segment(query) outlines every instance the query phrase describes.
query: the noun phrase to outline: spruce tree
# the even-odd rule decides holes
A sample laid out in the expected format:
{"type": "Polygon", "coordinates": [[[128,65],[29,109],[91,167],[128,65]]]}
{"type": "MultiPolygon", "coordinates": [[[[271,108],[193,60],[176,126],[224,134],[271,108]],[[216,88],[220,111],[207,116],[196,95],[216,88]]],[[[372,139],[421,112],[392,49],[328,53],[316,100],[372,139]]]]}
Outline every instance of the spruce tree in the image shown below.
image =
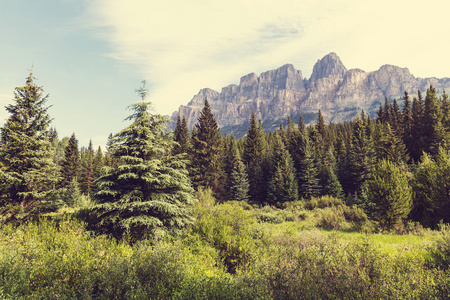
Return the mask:
{"type": "Polygon", "coordinates": [[[92,142],[90,139],[89,145],[87,150],[84,154],[83,157],[82,168],[81,185],[82,193],[89,196],[92,193],[94,185],[94,175],[95,177],[94,170],[94,152],[92,142]]]}
{"type": "Polygon", "coordinates": [[[266,142],[264,137],[265,135],[260,124],[256,119],[256,115],[254,111],[252,111],[249,128],[244,143],[243,161],[246,166],[249,180],[250,188],[249,194],[252,201],[258,203],[264,203],[266,196],[266,188],[264,184],[264,163],[266,159],[266,142]]]}
{"type": "Polygon", "coordinates": [[[179,115],[177,121],[177,125],[174,131],[174,139],[178,144],[175,145],[174,150],[174,154],[184,153],[188,153],[188,155],[191,151],[191,143],[192,145],[191,137],[189,131],[189,130],[185,116],[183,115],[184,116],[180,119],[179,115]]]}
{"type": "Polygon", "coordinates": [[[94,161],[93,160],[94,178],[96,179],[100,176],[102,168],[103,168],[104,162],[103,152],[100,146],[99,146],[95,154],[94,161]]]}
{"type": "Polygon", "coordinates": [[[218,125],[214,117],[207,99],[205,99],[205,105],[201,112],[192,137],[193,145],[193,156],[192,160],[193,174],[193,182],[196,187],[210,187],[218,198],[223,197],[224,189],[223,185],[224,173],[223,162],[224,158],[222,139],[220,134],[218,125]]]}
{"type": "Polygon", "coordinates": [[[374,204],[372,215],[382,228],[388,229],[392,229],[394,225],[398,224],[407,217],[412,207],[412,189],[409,183],[408,176],[394,163],[388,160],[383,159],[378,164],[375,169],[372,180],[368,182],[368,191],[369,201],[374,204]]]}
{"type": "MultiPolygon", "coordinates": [[[[377,143],[377,153],[378,159],[386,159],[397,164],[408,163],[409,157],[406,147],[401,138],[399,138],[395,132],[391,128],[390,124],[388,122],[384,127],[384,128],[381,132],[380,139],[377,143]]],[[[379,127],[383,126],[381,123],[379,127]]]]}
{"type": "Polygon", "coordinates": [[[117,162],[117,166],[104,168],[105,174],[97,180],[98,190],[95,197],[99,203],[90,210],[97,217],[92,219],[90,225],[99,231],[111,234],[120,238],[124,233],[128,233],[133,240],[145,238],[166,230],[181,228],[192,222],[190,206],[194,201],[193,192],[186,168],[185,162],[180,155],[172,155],[173,137],[163,132],[168,119],[160,115],[150,113],[151,102],[146,102],[147,91],[144,82],[138,92],[143,102],[129,106],[132,113],[128,118],[133,123],[114,135],[111,141],[110,150],[117,162]]]}
{"type": "Polygon", "coordinates": [[[413,220],[418,221],[423,225],[428,227],[437,228],[438,223],[442,220],[445,224],[450,222],[450,192],[450,158],[447,153],[441,147],[435,159],[426,154],[423,155],[415,173],[413,186],[414,192],[414,207],[411,216],[413,220]]]}
{"type": "Polygon", "coordinates": [[[427,91],[425,102],[423,128],[423,132],[425,140],[425,151],[434,155],[438,153],[437,152],[439,147],[437,146],[440,142],[441,137],[439,136],[438,131],[439,123],[442,119],[441,112],[437,98],[435,89],[432,85],[427,91]]]}
{"type": "Polygon", "coordinates": [[[308,200],[312,197],[320,195],[319,177],[318,179],[319,172],[316,161],[313,146],[306,132],[299,134],[298,139],[299,139],[298,143],[300,146],[294,157],[294,165],[296,166],[298,183],[299,195],[301,197],[308,200]]]}
{"type": "Polygon", "coordinates": [[[49,95],[44,95],[43,89],[35,84],[33,74],[29,74],[25,86],[16,88],[14,94],[14,103],[5,107],[10,116],[1,130],[2,147],[0,149],[0,162],[2,166],[0,170],[0,191],[2,196],[0,200],[0,207],[3,206],[6,219],[11,221],[20,219],[37,217],[41,213],[50,207],[55,190],[55,184],[59,179],[58,168],[54,161],[54,149],[50,141],[50,126],[51,121],[46,104],[49,95]]]}
{"type": "Polygon", "coordinates": [[[230,152],[232,156],[230,162],[231,170],[229,175],[228,198],[230,200],[243,201],[247,201],[249,197],[249,187],[248,176],[246,171],[245,166],[241,159],[237,145],[233,136],[230,142],[230,152]]]}
{"type": "Polygon", "coordinates": [[[294,201],[298,200],[298,187],[295,176],[295,171],[292,160],[289,153],[284,144],[280,135],[276,134],[273,160],[274,172],[268,186],[267,198],[267,202],[279,206],[283,203],[289,201],[294,201]]]}
{"type": "Polygon", "coordinates": [[[73,180],[77,181],[79,177],[80,167],[80,154],[78,146],[78,140],[77,142],[74,132],[69,140],[64,152],[64,159],[61,166],[61,174],[62,178],[61,185],[62,187],[66,187],[71,184],[73,180]]]}
{"type": "Polygon", "coordinates": [[[354,126],[351,145],[350,145],[347,164],[348,176],[345,180],[346,182],[346,188],[345,192],[353,194],[355,193],[359,195],[361,194],[361,189],[364,183],[371,178],[371,176],[375,162],[375,154],[373,148],[372,140],[370,136],[367,136],[366,130],[361,119],[357,119],[354,126]]]}

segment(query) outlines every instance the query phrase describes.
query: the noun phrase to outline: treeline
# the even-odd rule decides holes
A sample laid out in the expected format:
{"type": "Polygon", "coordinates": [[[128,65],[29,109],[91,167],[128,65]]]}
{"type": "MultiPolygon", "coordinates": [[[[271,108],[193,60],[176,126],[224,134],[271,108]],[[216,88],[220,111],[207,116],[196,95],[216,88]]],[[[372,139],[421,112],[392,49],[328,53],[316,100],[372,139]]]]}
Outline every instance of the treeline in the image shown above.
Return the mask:
{"type": "Polygon", "coordinates": [[[237,140],[232,136],[222,136],[207,100],[191,133],[184,117],[179,115],[174,133],[165,133],[164,128],[169,119],[150,113],[145,82],[137,92],[143,101],[130,107],[132,114],[127,118],[132,124],[109,137],[105,153],[90,143],[88,148],[79,148],[75,135],[59,140],[56,130],[52,129],[43,89],[35,84],[31,73],[24,87],[16,87],[14,102],[6,107],[10,116],[1,130],[0,159],[0,213],[3,222],[21,222],[64,207],[85,207],[79,213],[92,229],[120,237],[125,233],[138,238],[155,234],[159,230],[182,228],[193,221],[189,206],[194,202],[194,188],[211,188],[219,201],[237,200],[259,205],[282,207],[288,202],[326,195],[342,199],[349,206],[356,205],[383,228],[391,229],[409,220],[420,222],[423,226],[434,227],[441,221],[450,223],[450,160],[448,156],[450,123],[450,102],[445,92],[438,98],[435,90],[431,85],[424,98],[420,92],[412,100],[405,92],[402,109],[395,99],[380,106],[377,119],[372,119],[363,112],[355,121],[326,125],[320,110],[316,124],[305,126],[301,115],[296,124],[288,117],[286,129],[281,125],[276,133],[265,133],[254,111],[250,117],[250,125],[244,138],[237,140]]]}
{"type": "Polygon", "coordinates": [[[450,222],[450,198],[449,194],[450,160],[448,156],[450,121],[450,102],[445,91],[438,99],[435,88],[430,86],[424,99],[420,91],[413,99],[405,92],[402,109],[395,98],[392,103],[385,99],[384,107],[380,104],[377,119],[372,119],[362,111],[355,121],[326,125],[320,111],[316,123],[306,127],[300,115],[297,125],[288,117],[286,129],[281,125],[276,133],[265,133],[254,112],[250,118],[250,126],[245,137],[237,141],[231,136],[221,136],[207,99],[196,125],[190,135],[185,117],[179,115],[173,137],[178,144],[174,153],[187,153],[191,163],[188,168],[195,187],[211,187],[218,199],[227,200],[249,201],[256,204],[267,204],[281,207],[285,202],[325,195],[331,195],[344,200],[349,205],[356,205],[364,209],[368,216],[384,228],[400,227],[406,220],[419,221],[423,226],[434,227],[441,221],[450,222]]]}

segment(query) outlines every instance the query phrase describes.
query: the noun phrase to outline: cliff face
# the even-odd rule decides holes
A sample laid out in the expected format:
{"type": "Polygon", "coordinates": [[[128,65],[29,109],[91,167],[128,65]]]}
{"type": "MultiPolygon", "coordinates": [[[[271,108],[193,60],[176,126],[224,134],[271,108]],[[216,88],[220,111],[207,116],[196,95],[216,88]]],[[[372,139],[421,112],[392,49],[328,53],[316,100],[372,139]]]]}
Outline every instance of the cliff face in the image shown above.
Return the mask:
{"type": "Polygon", "coordinates": [[[450,88],[450,78],[439,79],[435,78],[415,78],[407,68],[402,68],[386,64],[376,71],[370,72],[365,72],[359,69],[347,70],[336,53],[331,53],[316,62],[310,79],[303,78],[301,71],[297,70],[290,63],[275,70],[266,71],[258,76],[253,73],[243,76],[240,80],[240,84],[223,87],[220,93],[210,89],[203,89],[185,106],[180,106],[179,111],[172,113],[172,119],[176,121],[178,114],[185,115],[191,128],[196,122],[204,103],[204,98],[208,99],[215,117],[220,127],[226,128],[232,132],[234,128],[247,124],[252,110],[255,110],[257,117],[264,121],[278,120],[302,114],[315,113],[320,109],[326,121],[336,122],[350,120],[362,109],[373,116],[378,109],[379,103],[383,103],[385,95],[389,100],[402,97],[405,90],[414,97],[419,89],[424,93],[431,83],[439,91],[450,88]]]}

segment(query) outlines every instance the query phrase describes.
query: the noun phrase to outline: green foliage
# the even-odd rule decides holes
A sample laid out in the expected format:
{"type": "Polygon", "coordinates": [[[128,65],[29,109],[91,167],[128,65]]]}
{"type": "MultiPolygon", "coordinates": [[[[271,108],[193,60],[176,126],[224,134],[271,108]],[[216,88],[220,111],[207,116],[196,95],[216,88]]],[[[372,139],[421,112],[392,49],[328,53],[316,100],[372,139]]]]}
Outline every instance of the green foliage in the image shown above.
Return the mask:
{"type": "Polygon", "coordinates": [[[211,188],[217,196],[221,196],[224,191],[223,190],[222,182],[224,177],[223,158],[222,146],[223,148],[222,138],[220,135],[218,125],[214,117],[207,99],[205,99],[205,105],[201,112],[192,135],[193,150],[192,167],[192,174],[193,182],[196,187],[211,188]]]}
{"type": "Polygon", "coordinates": [[[224,204],[216,205],[211,205],[211,195],[207,193],[205,200],[200,200],[196,210],[196,216],[197,220],[192,228],[193,233],[197,234],[203,239],[215,247],[219,251],[219,255],[228,272],[234,274],[238,270],[244,270],[248,268],[253,257],[251,249],[250,226],[256,221],[249,216],[238,202],[228,202],[224,204]],[[201,204],[205,202],[210,204],[205,206],[201,204]]]}
{"type": "Polygon", "coordinates": [[[409,183],[409,179],[403,170],[392,162],[387,160],[381,160],[378,164],[374,172],[373,178],[368,184],[369,191],[368,192],[369,201],[375,204],[373,216],[382,228],[389,229],[393,228],[395,224],[402,222],[408,215],[412,207],[412,189],[409,183]]]}
{"type": "Polygon", "coordinates": [[[190,153],[191,151],[191,145],[192,143],[191,138],[188,127],[186,118],[183,114],[183,116],[181,120],[180,115],[178,115],[177,119],[177,123],[174,132],[174,139],[178,144],[175,145],[173,151],[174,154],[186,153],[190,153]]]}
{"type": "Polygon", "coordinates": [[[298,188],[293,163],[289,153],[284,144],[281,137],[277,134],[276,139],[275,152],[273,158],[274,174],[273,174],[268,186],[267,198],[267,202],[275,205],[280,206],[285,202],[292,201],[296,201],[298,198],[298,188]]]}
{"type": "MultiPolygon", "coordinates": [[[[149,113],[150,103],[143,98],[141,103],[135,104],[130,107],[133,112],[128,119],[134,122],[112,138],[111,151],[118,162],[118,166],[105,169],[105,174],[98,179],[98,191],[95,196],[99,203],[91,209],[96,218],[89,217],[89,224],[98,231],[111,234],[117,237],[122,237],[124,233],[129,234],[132,240],[141,239],[169,229],[177,229],[182,228],[192,222],[190,207],[194,202],[193,192],[187,172],[185,163],[180,156],[171,154],[172,147],[174,142],[171,136],[164,133],[164,124],[168,121],[165,117],[149,113]]],[[[145,84],[139,91],[144,95],[145,89],[145,84]]]]}
{"type": "Polygon", "coordinates": [[[297,140],[298,149],[295,151],[293,157],[295,167],[296,165],[298,183],[299,193],[299,197],[306,199],[319,195],[319,185],[318,170],[314,154],[314,150],[311,142],[306,131],[300,128],[300,134],[297,135],[297,140]]]}
{"type": "Polygon", "coordinates": [[[61,177],[62,175],[61,187],[65,187],[71,184],[75,180],[77,181],[79,177],[80,165],[80,155],[78,147],[78,142],[76,139],[75,134],[72,134],[64,151],[64,159],[61,165],[61,177]]]}
{"type": "Polygon", "coordinates": [[[338,198],[332,196],[326,195],[328,196],[315,197],[311,198],[308,200],[304,202],[304,207],[309,210],[312,210],[318,208],[323,208],[336,206],[344,204],[342,200],[338,198]]]}
{"type": "Polygon", "coordinates": [[[354,126],[352,140],[348,156],[348,162],[347,166],[348,170],[348,175],[346,179],[346,193],[357,193],[359,196],[362,187],[371,177],[374,165],[374,160],[375,156],[371,137],[367,135],[366,127],[362,120],[357,119],[354,126]]]}
{"type": "Polygon", "coordinates": [[[1,130],[2,147],[0,149],[0,163],[2,167],[0,171],[0,207],[7,220],[19,222],[24,219],[34,218],[51,208],[52,196],[55,192],[55,185],[59,178],[59,171],[54,160],[55,154],[53,146],[50,140],[51,135],[50,126],[51,119],[47,112],[46,104],[48,97],[43,95],[43,89],[35,84],[33,76],[31,72],[24,87],[16,87],[14,95],[14,104],[10,104],[5,108],[10,115],[1,130]]]}
{"type": "Polygon", "coordinates": [[[417,168],[414,179],[413,187],[415,195],[414,198],[414,208],[411,214],[414,220],[421,222],[423,225],[435,228],[441,219],[445,223],[450,223],[450,217],[448,213],[450,210],[450,196],[448,192],[450,189],[450,159],[445,151],[441,149],[435,160],[431,159],[428,155],[424,154],[420,163],[417,168]]]}
{"type": "Polygon", "coordinates": [[[230,164],[232,168],[231,173],[229,177],[229,188],[228,200],[247,201],[249,197],[249,187],[248,176],[246,171],[245,166],[241,159],[236,143],[234,139],[232,139],[230,152],[232,156],[231,159],[230,164]]]}
{"type": "Polygon", "coordinates": [[[264,138],[265,135],[261,123],[257,123],[255,112],[252,110],[250,121],[250,125],[248,129],[247,136],[244,142],[243,161],[247,168],[248,178],[250,187],[249,192],[250,196],[250,200],[256,203],[263,203],[266,199],[266,187],[264,183],[264,164],[266,157],[266,142],[264,138]]]}
{"type": "Polygon", "coordinates": [[[441,235],[439,239],[431,246],[429,250],[431,257],[432,261],[431,261],[433,265],[445,270],[450,269],[450,224],[445,224],[441,222],[439,225],[441,235]]]}

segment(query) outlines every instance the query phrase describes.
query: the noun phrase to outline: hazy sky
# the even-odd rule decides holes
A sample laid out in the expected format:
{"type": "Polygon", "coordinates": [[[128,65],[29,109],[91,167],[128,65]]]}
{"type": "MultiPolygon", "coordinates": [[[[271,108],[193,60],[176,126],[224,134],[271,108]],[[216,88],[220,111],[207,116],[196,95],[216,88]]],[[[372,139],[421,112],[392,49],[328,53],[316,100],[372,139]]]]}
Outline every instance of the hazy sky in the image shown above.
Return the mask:
{"type": "MultiPolygon", "coordinates": [[[[128,115],[127,106],[140,100],[135,92],[144,78],[148,82],[150,98],[159,114],[170,114],[182,104],[186,104],[202,88],[208,87],[220,91],[223,86],[239,82],[240,77],[252,72],[259,73],[290,62],[308,78],[316,61],[330,52],[337,52],[346,67],[373,71],[386,63],[408,68],[417,77],[450,77],[450,2],[442,0],[419,1],[312,0],[254,0],[238,1],[192,0],[0,0],[0,107],[12,102],[14,87],[23,86],[31,66],[39,83],[49,95],[49,104],[54,105],[49,111],[60,137],[69,136],[74,131],[81,145],[86,145],[91,138],[95,146],[105,144],[108,133],[116,133],[126,125],[122,120],[128,115]]],[[[0,123],[8,116],[4,109],[0,109],[0,123]]]]}

